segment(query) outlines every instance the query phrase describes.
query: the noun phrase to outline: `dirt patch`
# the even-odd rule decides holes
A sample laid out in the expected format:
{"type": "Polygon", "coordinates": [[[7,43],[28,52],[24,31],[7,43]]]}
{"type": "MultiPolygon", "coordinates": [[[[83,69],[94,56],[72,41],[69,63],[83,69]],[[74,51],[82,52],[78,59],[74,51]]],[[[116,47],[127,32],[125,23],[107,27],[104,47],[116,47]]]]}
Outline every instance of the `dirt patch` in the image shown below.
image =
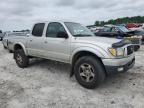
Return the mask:
{"type": "Polygon", "coordinates": [[[74,77],[69,78],[70,66],[66,64],[55,62],[49,60],[37,59],[33,59],[29,67],[24,69],[18,67],[13,59],[13,55],[6,50],[4,50],[2,45],[0,42],[0,108],[144,108],[144,58],[144,45],[136,54],[136,63],[134,67],[127,72],[111,76],[108,77],[103,84],[98,87],[97,89],[91,90],[86,89],[80,86],[76,81],[74,77]]]}

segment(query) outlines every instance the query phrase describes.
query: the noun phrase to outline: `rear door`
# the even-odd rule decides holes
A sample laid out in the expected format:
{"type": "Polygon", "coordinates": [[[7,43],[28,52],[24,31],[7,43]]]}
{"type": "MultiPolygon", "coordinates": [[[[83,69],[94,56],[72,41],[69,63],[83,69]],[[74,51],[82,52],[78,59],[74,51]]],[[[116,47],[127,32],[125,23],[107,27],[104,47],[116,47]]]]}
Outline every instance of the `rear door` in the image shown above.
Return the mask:
{"type": "Polygon", "coordinates": [[[29,55],[37,56],[40,57],[38,56],[43,56],[43,51],[44,53],[43,49],[42,44],[44,41],[43,34],[44,36],[43,31],[44,33],[45,23],[38,23],[34,25],[32,33],[32,36],[28,37],[27,46],[27,50],[29,55]]]}

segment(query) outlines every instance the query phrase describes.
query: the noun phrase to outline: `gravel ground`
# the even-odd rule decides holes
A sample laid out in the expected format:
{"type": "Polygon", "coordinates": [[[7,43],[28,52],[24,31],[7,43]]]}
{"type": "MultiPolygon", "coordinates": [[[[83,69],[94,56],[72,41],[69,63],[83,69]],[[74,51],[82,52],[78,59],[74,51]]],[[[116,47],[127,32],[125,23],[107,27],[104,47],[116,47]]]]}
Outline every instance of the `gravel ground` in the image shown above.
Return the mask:
{"type": "Polygon", "coordinates": [[[128,72],[110,76],[105,80],[105,82],[96,89],[93,90],[89,90],[82,87],[77,83],[74,77],[70,78],[69,77],[70,66],[69,65],[42,59],[32,60],[30,65],[28,68],[22,69],[17,66],[13,58],[13,54],[10,53],[6,50],[4,50],[2,45],[0,42],[0,108],[144,108],[144,45],[136,54],[136,62],[135,67],[128,71],[128,72]]]}

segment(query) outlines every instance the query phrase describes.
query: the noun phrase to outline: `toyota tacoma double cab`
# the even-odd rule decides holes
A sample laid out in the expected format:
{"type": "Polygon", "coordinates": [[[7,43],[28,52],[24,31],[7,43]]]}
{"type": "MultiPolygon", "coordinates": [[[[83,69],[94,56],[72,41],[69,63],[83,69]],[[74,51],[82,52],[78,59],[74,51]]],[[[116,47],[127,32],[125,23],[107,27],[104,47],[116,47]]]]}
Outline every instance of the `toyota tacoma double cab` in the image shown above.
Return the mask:
{"type": "Polygon", "coordinates": [[[24,68],[28,66],[29,64],[29,60],[33,57],[43,58],[57,61],[67,63],[71,65],[71,69],[70,76],[71,76],[75,75],[76,79],[80,85],[81,85],[86,88],[91,89],[95,88],[96,87],[101,83],[103,82],[106,77],[110,74],[124,72],[133,67],[135,62],[135,58],[132,45],[129,41],[125,40],[120,40],[111,38],[101,37],[97,37],[89,30],[84,26],[78,23],[72,22],[54,21],[50,21],[48,22],[41,22],[34,24],[33,28],[30,34],[24,37],[16,37],[11,39],[11,43],[13,47],[14,53],[14,58],[16,62],[16,63],[20,68],[24,68]]]}

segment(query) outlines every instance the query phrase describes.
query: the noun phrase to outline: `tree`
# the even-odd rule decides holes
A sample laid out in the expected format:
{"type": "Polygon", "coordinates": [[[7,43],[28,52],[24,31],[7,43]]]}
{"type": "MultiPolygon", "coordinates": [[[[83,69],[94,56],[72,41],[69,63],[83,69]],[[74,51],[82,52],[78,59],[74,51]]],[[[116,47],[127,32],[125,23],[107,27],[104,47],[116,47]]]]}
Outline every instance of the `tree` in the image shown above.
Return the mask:
{"type": "Polygon", "coordinates": [[[95,25],[98,26],[99,26],[100,22],[99,24],[99,21],[95,21],[95,25]]]}
{"type": "Polygon", "coordinates": [[[115,25],[120,24],[133,23],[144,23],[144,16],[136,16],[132,17],[126,17],[114,19],[111,19],[107,21],[96,21],[95,24],[97,26],[102,26],[106,24],[114,24],[115,25]]]}

